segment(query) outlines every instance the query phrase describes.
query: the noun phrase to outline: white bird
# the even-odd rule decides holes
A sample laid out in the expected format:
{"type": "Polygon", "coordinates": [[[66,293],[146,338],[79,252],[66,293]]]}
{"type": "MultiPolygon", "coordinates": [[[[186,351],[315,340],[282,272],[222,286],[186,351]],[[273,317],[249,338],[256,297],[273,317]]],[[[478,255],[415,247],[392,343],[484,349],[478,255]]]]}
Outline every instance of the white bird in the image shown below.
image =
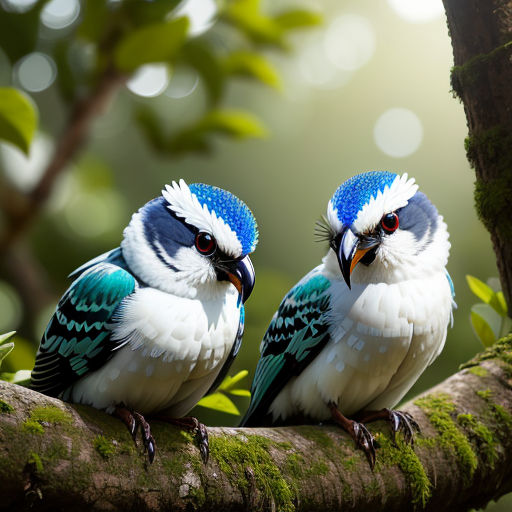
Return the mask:
{"type": "Polygon", "coordinates": [[[134,214],[124,233],[120,247],[94,259],[73,272],[74,281],[61,299],[43,335],[32,374],[32,389],[76,403],[87,404],[116,415],[125,422],[135,438],[138,425],[151,463],[155,453],[155,442],[143,414],[175,419],[174,423],[197,430],[203,460],[208,458],[207,430],[194,418],[182,418],[206,394],[215,389],[225,375],[240,347],[244,322],[244,302],[251,293],[254,283],[254,271],[248,255],[255,249],[258,234],[255,219],[245,204],[229,192],[209,185],[193,184],[189,186],[182,180],[166,187],[161,196],[149,202],[134,214]]]}
{"type": "Polygon", "coordinates": [[[388,172],[376,171],[355,175],[340,186],[329,202],[321,234],[331,245],[321,264],[304,277],[285,297],[270,324],[260,348],[261,355],[253,381],[251,403],[241,426],[276,425],[332,419],[345,429],[365,452],[372,467],[375,461],[374,439],[362,422],[383,418],[390,420],[393,432],[403,430],[407,440],[412,441],[416,422],[406,413],[391,410],[400,400],[443,349],[453,306],[453,287],[446,269],[450,246],[446,225],[434,206],[411,179],[388,172]],[[346,418],[356,415],[359,421],[346,418]]]}

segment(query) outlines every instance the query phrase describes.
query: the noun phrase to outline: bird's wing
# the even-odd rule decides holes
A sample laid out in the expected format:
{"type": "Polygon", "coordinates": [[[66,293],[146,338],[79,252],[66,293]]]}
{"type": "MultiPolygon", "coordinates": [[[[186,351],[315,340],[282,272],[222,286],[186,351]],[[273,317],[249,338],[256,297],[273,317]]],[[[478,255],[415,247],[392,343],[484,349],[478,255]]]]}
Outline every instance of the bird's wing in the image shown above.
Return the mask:
{"type": "Polygon", "coordinates": [[[214,392],[224,379],[238,353],[241,346],[242,339],[244,332],[245,310],[243,304],[240,309],[240,319],[236,337],[228,357],[222,367],[219,373],[210,387],[206,394],[207,395],[214,392]]]}
{"type": "Polygon", "coordinates": [[[136,280],[129,272],[118,266],[108,263],[99,263],[84,271],[71,285],[59,302],[55,312],[49,323],[41,341],[32,373],[31,389],[53,396],[57,396],[75,381],[88,372],[97,369],[109,359],[118,348],[125,344],[126,340],[112,340],[109,324],[114,313],[124,298],[131,294],[137,286],[136,280]]]}
{"type": "Polygon", "coordinates": [[[240,426],[254,426],[264,424],[270,405],[292,376],[299,375],[324,347],[329,338],[327,316],[329,308],[329,295],[326,291],[330,285],[330,281],[315,269],[297,284],[285,297],[271,322],[260,347],[261,356],[257,366],[251,392],[251,403],[247,412],[242,421],[240,426]]]}

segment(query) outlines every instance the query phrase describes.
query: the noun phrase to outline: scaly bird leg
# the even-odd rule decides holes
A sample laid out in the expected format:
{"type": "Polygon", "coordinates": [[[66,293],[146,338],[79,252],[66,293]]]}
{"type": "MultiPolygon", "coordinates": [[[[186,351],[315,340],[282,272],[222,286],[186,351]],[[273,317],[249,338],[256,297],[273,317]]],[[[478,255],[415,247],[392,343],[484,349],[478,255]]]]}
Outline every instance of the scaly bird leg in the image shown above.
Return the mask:
{"type": "Polygon", "coordinates": [[[137,430],[139,426],[144,447],[148,454],[148,459],[150,464],[153,462],[156,450],[156,444],[151,432],[149,424],[141,414],[135,411],[129,409],[122,405],[116,407],[113,414],[120,419],[127,427],[135,443],[136,443],[137,430]]]}
{"type": "Polygon", "coordinates": [[[208,461],[209,455],[209,445],[208,434],[206,426],[193,417],[172,418],[162,417],[158,417],[159,420],[175,425],[184,430],[189,431],[195,434],[196,439],[202,460],[205,465],[208,461]]]}
{"type": "Polygon", "coordinates": [[[384,408],[377,411],[362,411],[357,416],[358,421],[365,422],[365,423],[380,420],[384,420],[389,421],[394,442],[396,443],[396,432],[402,432],[405,442],[414,445],[414,433],[416,432],[420,433],[421,431],[419,426],[412,416],[406,412],[384,408]]]}
{"type": "Polygon", "coordinates": [[[334,402],[331,402],[327,404],[331,412],[333,420],[347,432],[351,436],[355,443],[357,448],[361,449],[365,454],[369,463],[372,472],[375,465],[377,444],[371,433],[367,429],[364,424],[346,418],[339,410],[334,402]]]}

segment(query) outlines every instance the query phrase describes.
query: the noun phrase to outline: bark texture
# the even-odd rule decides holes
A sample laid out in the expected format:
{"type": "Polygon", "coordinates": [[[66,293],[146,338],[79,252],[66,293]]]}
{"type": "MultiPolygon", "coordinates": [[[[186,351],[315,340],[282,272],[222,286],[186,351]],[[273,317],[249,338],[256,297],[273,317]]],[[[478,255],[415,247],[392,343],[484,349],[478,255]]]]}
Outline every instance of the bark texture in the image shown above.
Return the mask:
{"type": "Polygon", "coordinates": [[[133,443],[125,427],[118,420],[92,408],[68,404],[13,384],[0,382],[0,479],[2,491],[0,510],[100,510],[147,511],[173,510],[230,511],[255,510],[303,511],[348,510],[469,510],[512,490],[512,335],[483,354],[445,382],[404,406],[421,425],[422,431],[413,449],[402,444],[393,445],[387,426],[380,422],[369,426],[380,442],[375,472],[370,471],[366,460],[344,433],[334,426],[304,426],[262,429],[210,428],[211,460],[204,466],[192,438],[175,427],[154,420],[152,427],[157,444],[157,455],[153,465],[146,464],[146,457],[133,443]]]}
{"type": "Polygon", "coordinates": [[[475,199],[478,214],[490,233],[496,255],[502,288],[509,307],[509,315],[512,315],[512,230],[512,210],[510,206],[512,193],[512,0],[443,0],[453,47],[454,65],[452,72],[452,86],[455,93],[463,102],[468,124],[469,134],[466,140],[467,155],[476,172],[475,199]]]}

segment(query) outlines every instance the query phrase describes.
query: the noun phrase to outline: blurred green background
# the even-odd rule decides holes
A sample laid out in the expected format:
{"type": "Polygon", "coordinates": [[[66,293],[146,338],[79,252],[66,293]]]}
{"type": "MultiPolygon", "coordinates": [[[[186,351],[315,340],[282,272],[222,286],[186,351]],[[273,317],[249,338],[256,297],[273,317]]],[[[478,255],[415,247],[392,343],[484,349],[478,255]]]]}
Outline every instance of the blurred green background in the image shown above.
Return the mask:
{"type": "MultiPolygon", "coordinates": [[[[253,48],[270,63],[266,76],[255,79],[255,72],[234,74],[224,85],[221,106],[250,112],[260,120],[241,141],[221,135],[208,136],[209,150],[180,151],[178,145],[159,152],[158,136],[146,137],[151,123],[162,125],[165,133],[172,133],[196,121],[211,107],[212,82],[199,68],[181,63],[151,65],[139,70],[93,123],[88,143],[59,178],[42,215],[35,221],[16,263],[2,269],[0,284],[0,332],[17,330],[16,347],[6,361],[4,371],[30,368],[37,343],[58,299],[68,285],[67,274],[87,260],[118,245],[131,214],[173,180],[210,183],[232,191],[249,205],[258,220],[261,242],[252,258],[257,274],[256,288],[247,305],[246,335],[231,373],[248,368],[250,375],[243,384],[248,388],[257,359],[260,340],[279,302],[290,286],[320,262],[327,248],[313,240],[314,222],[325,212],[327,201],[338,185],[356,172],[372,169],[408,172],[437,206],[448,224],[452,246],[448,268],[455,286],[457,307],[444,352],[416,383],[409,397],[441,381],[482,348],[470,328],[469,311],[475,300],[464,281],[467,273],[485,280],[498,274],[488,234],[476,217],[473,202],[474,174],[465,158],[464,141],[467,131],[462,104],[451,95],[449,79],[452,54],[441,0],[372,0],[267,1],[260,9],[269,16],[297,6],[322,15],[323,23],[316,27],[289,31],[285,44],[254,39],[246,28],[223,22],[220,12],[228,5],[210,0],[192,0],[171,3],[192,22],[187,39],[203,41],[221,51],[253,48]],[[35,282],[22,291],[18,285],[33,278],[35,282]],[[141,106],[148,122],[140,125],[141,106]]],[[[0,86],[15,86],[29,93],[39,108],[39,129],[28,158],[8,143],[0,144],[1,185],[29,191],[38,180],[65,125],[69,110],[58,74],[63,68],[57,47],[64,48],[75,79],[93,60],[90,39],[78,40],[75,35],[85,19],[86,5],[78,0],[54,0],[42,6],[34,52],[13,60],[15,39],[0,38],[0,86]]],[[[208,424],[236,425],[238,417],[197,408],[192,412],[208,424]]],[[[0,0],[2,15],[32,8],[31,0],[0,0]]],[[[120,2],[101,2],[107,11],[91,22],[101,28],[101,18],[118,9],[120,2]]],[[[241,410],[246,409],[248,398],[235,399],[241,410]]],[[[160,2],[131,2],[143,8],[160,2]]]]}

